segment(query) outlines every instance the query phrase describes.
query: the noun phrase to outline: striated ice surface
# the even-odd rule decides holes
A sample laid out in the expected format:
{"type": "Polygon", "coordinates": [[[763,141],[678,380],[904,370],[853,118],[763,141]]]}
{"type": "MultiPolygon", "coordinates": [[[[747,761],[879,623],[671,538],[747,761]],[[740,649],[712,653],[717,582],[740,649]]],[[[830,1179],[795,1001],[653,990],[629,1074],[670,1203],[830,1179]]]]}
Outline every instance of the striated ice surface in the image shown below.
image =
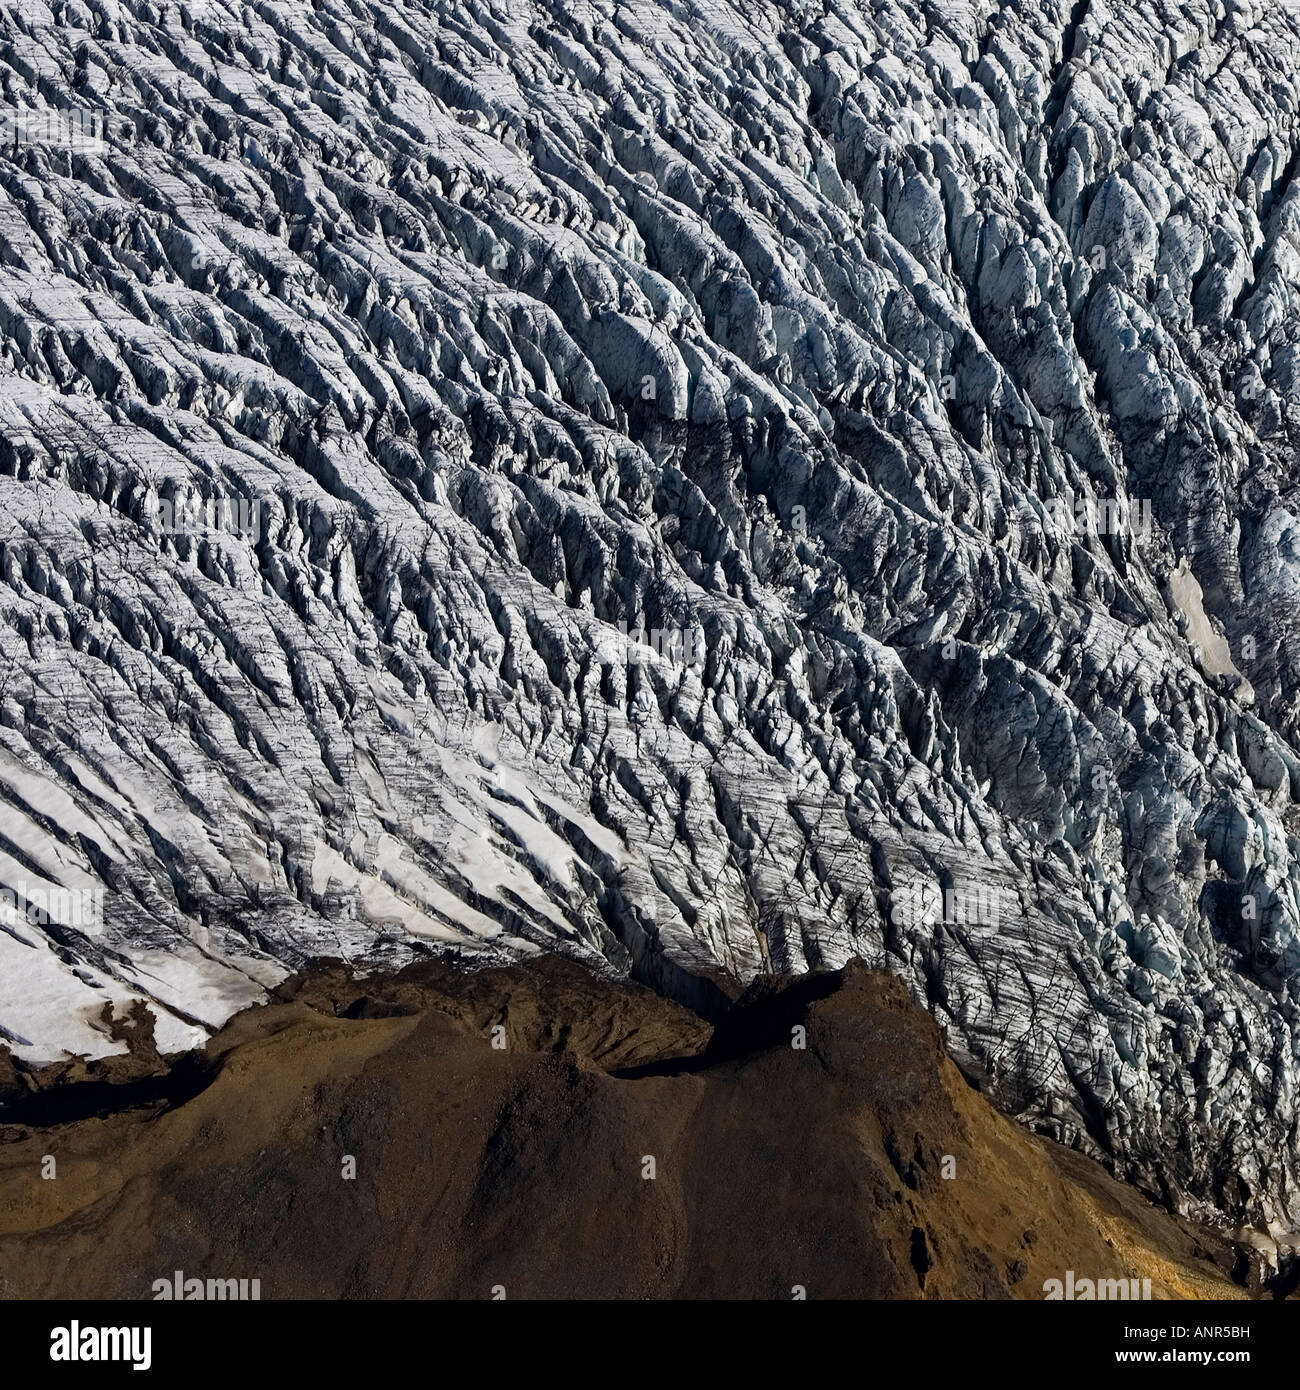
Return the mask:
{"type": "Polygon", "coordinates": [[[1098,1154],[1172,1204],[1287,1230],[1300,1226],[1300,468],[1300,16],[1279,3],[650,0],[192,0],[3,0],[0,33],[0,874],[14,907],[0,923],[0,1036],[24,1056],[112,1052],[103,1009],[152,1000],[164,1045],[183,1047],[312,955],[391,965],[427,948],[486,963],[555,950],[711,1009],[757,974],[839,966],[854,955],[904,976],[966,1067],[1027,1121],[1098,1154]]]}

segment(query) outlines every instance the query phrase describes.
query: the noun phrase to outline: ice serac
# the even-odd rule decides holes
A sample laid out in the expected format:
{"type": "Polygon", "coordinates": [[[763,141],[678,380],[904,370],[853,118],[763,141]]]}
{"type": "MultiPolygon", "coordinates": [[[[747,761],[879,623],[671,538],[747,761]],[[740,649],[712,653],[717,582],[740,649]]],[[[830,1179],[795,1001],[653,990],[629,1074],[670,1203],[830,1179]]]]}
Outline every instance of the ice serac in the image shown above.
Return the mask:
{"type": "Polygon", "coordinates": [[[1188,1212],[1219,1212],[1281,1235],[1300,1226],[1300,839],[1300,313],[1300,17],[1278,3],[785,3],[113,0],[0,4],[0,73],[8,123],[0,170],[0,878],[23,906],[55,887],[103,890],[103,923],[18,911],[0,933],[0,1030],[22,1056],[114,1051],[113,1010],[152,1000],[160,1048],[184,1047],[314,955],[380,966],[432,949],[486,965],[554,950],[714,1012],[756,976],[865,962],[898,973],[938,1020],[956,1056],[1012,1110],[1188,1212]]]}

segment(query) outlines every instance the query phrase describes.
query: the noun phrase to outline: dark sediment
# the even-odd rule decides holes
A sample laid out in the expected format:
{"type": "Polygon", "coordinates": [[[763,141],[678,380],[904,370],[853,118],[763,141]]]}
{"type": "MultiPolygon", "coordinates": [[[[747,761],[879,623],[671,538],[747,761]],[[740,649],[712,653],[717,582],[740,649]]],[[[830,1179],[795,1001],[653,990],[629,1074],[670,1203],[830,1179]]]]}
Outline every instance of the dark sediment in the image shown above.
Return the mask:
{"type": "Polygon", "coordinates": [[[892,978],[857,967],[754,990],[715,1028],[657,995],[550,958],[526,967],[467,974],[425,962],[388,977],[356,978],[338,965],[309,970],[280,990],[278,1002],[240,1014],[199,1054],[160,1059],[145,1028],[124,1033],[133,1051],[103,1063],[32,1073],[7,1061],[0,1088],[7,1102],[0,1131],[0,1292],[9,1297],[151,1297],[154,1279],[260,1278],[263,1298],[488,1298],[501,1285],[509,1298],[792,1297],[798,1285],[812,1298],[1041,1298],[1048,1278],[1151,1278],[1154,1297],[1233,1296],[1231,1245],[1159,1210],[1088,1160],[1022,1131],[968,1086],[941,1048],[936,1027],[892,978]],[[57,1158],[57,1178],[41,1179],[43,1156],[57,1158]]]}

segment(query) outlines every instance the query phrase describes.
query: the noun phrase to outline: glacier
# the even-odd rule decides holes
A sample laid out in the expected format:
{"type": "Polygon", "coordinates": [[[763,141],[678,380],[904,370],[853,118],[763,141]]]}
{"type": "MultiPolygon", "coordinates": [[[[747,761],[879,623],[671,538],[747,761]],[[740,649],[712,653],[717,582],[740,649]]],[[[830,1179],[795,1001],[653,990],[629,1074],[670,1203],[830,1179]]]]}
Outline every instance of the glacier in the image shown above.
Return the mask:
{"type": "Polygon", "coordinates": [[[1295,6],[1228,0],[834,0],[310,0],[5,0],[0,9],[0,817],[0,1040],[25,1059],[114,1053],[113,1012],[147,1000],[164,1049],[190,1046],[307,961],[327,956],[378,970],[430,952],[481,966],[557,952],[601,974],[629,975],[712,1017],[754,979],[865,962],[903,978],[969,1076],[1037,1130],[1089,1152],[1178,1211],[1251,1226],[1282,1243],[1300,1226],[1300,183],[1300,15],[1295,6]]]}

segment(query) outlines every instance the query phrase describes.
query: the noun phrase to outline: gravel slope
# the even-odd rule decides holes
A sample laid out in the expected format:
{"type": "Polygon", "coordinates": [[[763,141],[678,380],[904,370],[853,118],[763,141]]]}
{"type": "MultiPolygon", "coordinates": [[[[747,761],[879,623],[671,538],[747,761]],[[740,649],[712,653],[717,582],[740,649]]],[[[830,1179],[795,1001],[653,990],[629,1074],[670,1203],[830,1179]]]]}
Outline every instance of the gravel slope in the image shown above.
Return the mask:
{"type": "Polygon", "coordinates": [[[762,990],[714,1033],[669,1000],[552,957],[525,966],[470,974],[424,964],[361,981],[334,967],[296,977],[275,1004],[241,1013],[197,1056],[174,1061],[165,1096],[141,1094],[162,1069],[138,1032],[131,1058],[90,1064],[111,1077],[37,1074],[10,1113],[28,1123],[0,1128],[0,1297],[152,1299],[157,1281],[260,1279],[260,1298],[892,1298],[1043,1299],[1053,1280],[1132,1280],[1153,1299],[1238,1299],[1259,1271],[1226,1241],[1156,1209],[1088,1160],[1023,1132],[970,1089],[941,1049],[936,1025],[909,1001],[900,981],[856,966],[762,990]],[[57,1158],[57,1181],[40,1179],[44,1155],[57,1158]]]}

